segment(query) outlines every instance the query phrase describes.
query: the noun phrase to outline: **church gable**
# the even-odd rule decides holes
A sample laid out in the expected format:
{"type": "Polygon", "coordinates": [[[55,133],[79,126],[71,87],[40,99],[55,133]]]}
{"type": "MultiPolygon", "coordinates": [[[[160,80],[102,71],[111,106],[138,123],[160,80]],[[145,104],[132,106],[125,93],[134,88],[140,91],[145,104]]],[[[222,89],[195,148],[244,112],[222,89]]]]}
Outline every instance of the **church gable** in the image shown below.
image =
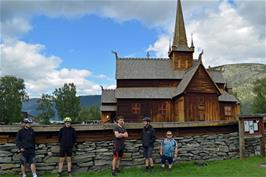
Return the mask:
{"type": "Polygon", "coordinates": [[[185,92],[200,93],[215,93],[220,94],[220,92],[218,88],[209,75],[206,70],[203,66],[204,65],[200,64],[197,70],[192,78],[190,82],[185,90],[185,92]]]}

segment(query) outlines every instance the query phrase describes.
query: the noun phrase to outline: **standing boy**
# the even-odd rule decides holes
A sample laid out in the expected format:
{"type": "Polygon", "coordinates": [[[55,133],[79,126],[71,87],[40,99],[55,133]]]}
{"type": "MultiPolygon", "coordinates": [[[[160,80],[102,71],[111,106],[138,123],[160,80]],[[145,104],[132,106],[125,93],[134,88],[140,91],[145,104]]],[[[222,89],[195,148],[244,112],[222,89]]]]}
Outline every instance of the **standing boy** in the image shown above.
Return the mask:
{"type": "Polygon", "coordinates": [[[114,131],[113,129],[115,137],[113,142],[114,146],[113,158],[112,163],[112,176],[116,176],[119,169],[120,161],[123,156],[123,155],[125,148],[125,138],[128,138],[128,134],[124,126],[124,117],[122,116],[118,116],[117,120],[117,124],[115,124],[114,131]]]}
{"type": "Polygon", "coordinates": [[[71,125],[72,120],[68,117],[67,116],[64,120],[64,127],[61,128],[59,132],[59,137],[60,151],[59,166],[58,173],[58,177],[60,177],[62,172],[65,156],[67,159],[67,168],[69,177],[73,176],[71,174],[72,163],[71,160],[73,147],[76,142],[76,134],[75,130],[71,125]]]}
{"type": "Polygon", "coordinates": [[[145,117],[143,120],[144,127],[143,129],[142,136],[142,140],[144,151],[145,164],[146,170],[153,169],[153,164],[152,153],[154,148],[155,136],[155,132],[152,126],[150,125],[151,119],[150,117],[145,117]]]}
{"type": "Polygon", "coordinates": [[[160,146],[161,164],[162,168],[166,168],[165,167],[166,160],[168,162],[169,168],[170,170],[172,167],[173,161],[176,160],[178,151],[177,146],[177,142],[173,139],[173,135],[171,131],[167,131],[166,136],[167,137],[163,140],[162,141],[160,146]]]}
{"type": "Polygon", "coordinates": [[[35,165],[36,161],[35,156],[35,137],[34,130],[31,128],[32,120],[28,118],[25,118],[23,121],[24,124],[22,129],[19,130],[16,137],[16,145],[21,153],[20,163],[21,165],[22,176],[25,177],[26,177],[25,166],[27,162],[30,166],[32,173],[33,177],[37,177],[36,171],[36,167],[35,165]]]}

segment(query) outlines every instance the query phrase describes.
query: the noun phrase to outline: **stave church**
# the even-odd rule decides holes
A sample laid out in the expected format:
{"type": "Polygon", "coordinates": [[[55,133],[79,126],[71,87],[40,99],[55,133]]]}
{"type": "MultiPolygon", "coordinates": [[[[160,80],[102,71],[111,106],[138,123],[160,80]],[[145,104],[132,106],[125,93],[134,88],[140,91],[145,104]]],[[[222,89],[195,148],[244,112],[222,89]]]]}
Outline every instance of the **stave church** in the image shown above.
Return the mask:
{"type": "Polygon", "coordinates": [[[197,59],[193,59],[194,47],[193,39],[188,47],[184,20],[182,10],[181,1],[178,0],[173,41],[168,53],[168,58],[152,58],[148,57],[140,58],[127,58],[118,56],[115,52],[116,62],[116,89],[111,90],[102,88],[101,105],[101,122],[110,122],[118,115],[123,115],[126,122],[141,122],[143,117],[150,116],[153,122],[176,122],[203,121],[236,120],[240,113],[240,103],[232,93],[232,88],[225,80],[221,70],[210,68],[205,68],[202,62],[202,52],[197,59]]]}

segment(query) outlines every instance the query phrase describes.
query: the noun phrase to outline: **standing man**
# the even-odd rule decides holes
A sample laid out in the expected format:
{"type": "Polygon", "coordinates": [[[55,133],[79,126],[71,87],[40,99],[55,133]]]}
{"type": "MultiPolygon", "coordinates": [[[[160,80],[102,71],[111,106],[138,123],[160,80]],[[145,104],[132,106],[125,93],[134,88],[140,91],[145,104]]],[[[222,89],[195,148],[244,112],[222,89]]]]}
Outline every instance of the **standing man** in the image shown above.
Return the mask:
{"type": "Polygon", "coordinates": [[[155,137],[155,131],[151,125],[150,126],[151,118],[149,117],[144,117],[143,121],[144,125],[143,131],[142,134],[142,141],[144,150],[144,154],[146,170],[153,169],[153,163],[152,154],[154,147],[154,143],[156,138],[155,137]]]}
{"type": "Polygon", "coordinates": [[[67,165],[68,173],[69,177],[72,177],[71,172],[72,164],[71,160],[73,147],[75,145],[76,141],[76,134],[75,130],[71,125],[72,120],[71,119],[70,117],[66,117],[64,120],[64,127],[61,128],[59,132],[59,137],[60,151],[59,166],[58,173],[58,177],[61,177],[61,175],[65,158],[66,156],[67,160],[67,165]]]}
{"type": "Polygon", "coordinates": [[[128,134],[124,126],[124,117],[122,116],[118,116],[117,119],[117,124],[115,124],[114,131],[113,129],[115,137],[113,142],[114,146],[113,158],[112,163],[112,176],[116,176],[119,171],[120,161],[123,156],[123,155],[125,148],[125,138],[128,138],[128,134]]]}
{"type": "Polygon", "coordinates": [[[161,164],[162,168],[165,168],[165,164],[167,160],[168,161],[169,169],[173,168],[172,167],[173,161],[176,160],[178,151],[177,146],[177,142],[173,139],[173,135],[171,131],[167,131],[166,136],[167,137],[163,140],[162,141],[160,146],[161,164]]]}
{"type": "Polygon", "coordinates": [[[32,120],[33,119],[25,118],[23,121],[24,124],[22,129],[19,130],[16,137],[16,145],[21,153],[21,157],[20,159],[22,175],[24,177],[26,177],[25,166],[27,162],[30,166],[33,176],[33,177],[37,177],[36,171],[36,167],[35,165],[36,161],[35,156],[35,137],[34,130],[31,128],[32,120]]]}

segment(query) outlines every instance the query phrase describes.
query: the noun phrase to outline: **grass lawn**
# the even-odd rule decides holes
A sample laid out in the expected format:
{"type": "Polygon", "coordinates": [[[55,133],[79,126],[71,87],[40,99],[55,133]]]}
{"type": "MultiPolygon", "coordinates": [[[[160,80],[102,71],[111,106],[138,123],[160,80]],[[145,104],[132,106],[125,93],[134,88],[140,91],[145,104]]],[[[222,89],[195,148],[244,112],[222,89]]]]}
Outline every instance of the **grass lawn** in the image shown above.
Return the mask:
{"type": "MultiPolygon", "coordinates": [[[[266,177],[266,168],[261,167],[259,164],[266,163],[266,158],[256,157],[252,157],[241,161],[237,159],[235,160],[214,161],[210,162],[205,166],[200,167],[191,162],[192,163],[184,163],[176,164],[171,171],[164,169],[163,170],[158,166],[151,172],[145,172],[143,169],[145,168],[136,168],[122,169],[121,173],[118,174],[118,177],[266,177]]],[[[73,174],[74,177],[111,177],[111,170],[106,170],[101,172],[91,172],[84,174],[73,174]]],[[[55,174],[48,174],[46,175],[40,175],[43,177],[55,177],[55,174]]],[[[2,177],[17,177],[19,176],[13,175],[0,175],[2,177]]]]}

